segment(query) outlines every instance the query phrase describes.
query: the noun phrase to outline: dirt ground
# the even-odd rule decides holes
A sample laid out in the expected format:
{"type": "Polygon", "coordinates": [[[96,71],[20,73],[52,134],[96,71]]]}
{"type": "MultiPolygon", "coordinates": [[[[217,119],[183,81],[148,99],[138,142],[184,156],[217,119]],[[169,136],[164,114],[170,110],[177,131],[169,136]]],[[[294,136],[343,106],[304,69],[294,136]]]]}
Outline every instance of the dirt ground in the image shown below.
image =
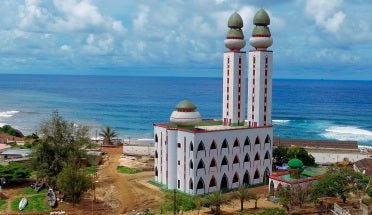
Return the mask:
{"type": "MultiPolygon", "coordinates": [[[[67,215],[84,215],[88,214],[103,215],[135,214],[148,208],[152,211],[158,214],[157,208],[163,195],[159,188],[147,182],[153,177],[153,171],[146,171],[136,174],[119,174],[116,169],[119,164],[133,165],[136,166],[140,164],[135,162],[130,162],[131,159],[121,159],[122,153],[122,147],[112,148],[103,148],[107,153],[105,157],[104,162],[99,168],[97,176],[94,181],[95,187],[95,191],[89,191],[84,195],[82,200],[78,205],[74,206],[66,202],[59,203],[57,207],[54,211],[64,210],[67,215]]],[[[3,190],[4,197],[9,200],[9,206],[12,199],[19,197],[17,194],[21,187],[30,186],[26,184],[10,189],[5,187],[3,190]]],[[[231,214],[240,210],[240,205],[238,201],[234,201],[231,205],[222,207],[223,214],[231,214]]],[[[258,207],[262,209],[274,207],[282,208],[280,205],[267,201],[263,197],[258,202],[258,207]]],[[[260,193],[264,197],[267,193],[267,187],[252,188],[252,192],[260,193]]],[[[143,159],[140,163],[142,168],[146,168],[146,162],[148,166],[147,169],[152,169],[151,159],[143,159]]],[[[245,202],[245,208],[254,211],[254,201],[245,202]]],[[[210,214],[210,209],[204,207],[199,214],[210,214]]],[[[184,214],[198,214],[197,210],[190,212],[184,212],[184,214]]],[[[18,213],[12,213],[9,208],[6,214],[20,214],[18,213]]],[[[32,213],[35,214],[50,214],[49,213],[32,213]]]]}

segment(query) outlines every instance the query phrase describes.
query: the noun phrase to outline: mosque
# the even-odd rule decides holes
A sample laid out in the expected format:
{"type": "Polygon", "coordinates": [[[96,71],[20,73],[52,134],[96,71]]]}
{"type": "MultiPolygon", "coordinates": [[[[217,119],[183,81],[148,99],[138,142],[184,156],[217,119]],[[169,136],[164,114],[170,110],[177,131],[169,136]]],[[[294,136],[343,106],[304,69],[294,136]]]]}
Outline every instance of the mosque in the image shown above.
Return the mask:
{"type": "Polygon", "coordinates": [[[221,120],[202,120],[200,113],[196,111],[196,107],[190,100],[184,100],[177,104],[176,109],[171,115],[169,123],[154,123],[155,159],[154,165],[155,181],[161,184],[168,189],[176,189],[187,194],[204,194],[219,190],[223,190],[236,188],[241,184],[253,185],[268,182],[272,169],[273,129],[271,116],[272,102],[272,70],[273,52],[267,49],[273,42],[269,28],[270,18],[265,10],[261,9],[255,15],[253,20],[254,28],[249,42],[254,48],[249,51],[247,60],[246,52],[242,50],[246,44],[242,30],[243,24],[241,16],[237,13],[232,14],[229,19],[227,36],[224,42],[227,49],[223,55],[223,97],[222,116],[221,120]],[[246,63],[248,59],[248,82],[246,85],[246,63]]]}

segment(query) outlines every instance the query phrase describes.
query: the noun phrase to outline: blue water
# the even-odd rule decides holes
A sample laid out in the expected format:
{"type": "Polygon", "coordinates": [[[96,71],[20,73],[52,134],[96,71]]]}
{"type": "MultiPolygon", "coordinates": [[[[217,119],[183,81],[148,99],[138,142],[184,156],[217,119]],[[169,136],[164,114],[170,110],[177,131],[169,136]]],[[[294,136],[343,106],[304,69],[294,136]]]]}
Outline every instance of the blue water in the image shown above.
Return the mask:
{"type": "MultiPolygon", "coordinates": [[[[196,106],[204,119],[220,119],[222,106],[221,102],[222,86],[222,80],[218,78],[147,77],[101,76],[25,75],[0,75],[0,125],[9,124],[19,129],[26,134],[36,132],[41,121],[48,119],[53,110],[57,110],[66,119],[77,123],[91,126],[92,136],[103,126],[108,125],[113,127],[119,134],[119,138],[153,138],[153,122],[167,122],[176,104],[183,99],[190,99],[196,106]]],[[[359,145],[372,145],[372,81],[339,81],[317,80],[273,80],[273,113],[274,135],[283,138],[322,139],[353,140],[358,141],[359,145]]]]}

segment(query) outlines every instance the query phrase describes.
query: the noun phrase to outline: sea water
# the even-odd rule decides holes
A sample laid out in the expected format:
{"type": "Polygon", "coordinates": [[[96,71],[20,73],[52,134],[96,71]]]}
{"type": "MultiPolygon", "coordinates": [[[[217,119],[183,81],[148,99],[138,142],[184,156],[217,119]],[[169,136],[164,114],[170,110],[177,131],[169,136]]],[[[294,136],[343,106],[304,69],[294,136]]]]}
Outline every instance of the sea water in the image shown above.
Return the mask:
{"type": "MultiPolygon", "coordinates": [[[[51,113],[56,110],[66,119],[75,123],[91,126],[92,137],[98,132],[102,126],[111,126],[119,134],[119,138],[125,138],[144,139],[153,138],[153,124],[159,122],[168,122],[171,114],[178,102],[188,98],[194,103],[204,119],[221,119],[222,103],[222,78],[150,77],[100,76],[79,75],[9,75],[1,74],[0,79],[0,125],[8,124],[19,129],[25,134],[37,133],[40,122],[49,118],[51,113]]],[[[273,79],[273,105],[272,114],[274,129],[274,136],[283,138],[348,140],[358,141],[359,145],[372,146],[372,81],[341,81],[319,80],[291,80],[273,79]]]]}

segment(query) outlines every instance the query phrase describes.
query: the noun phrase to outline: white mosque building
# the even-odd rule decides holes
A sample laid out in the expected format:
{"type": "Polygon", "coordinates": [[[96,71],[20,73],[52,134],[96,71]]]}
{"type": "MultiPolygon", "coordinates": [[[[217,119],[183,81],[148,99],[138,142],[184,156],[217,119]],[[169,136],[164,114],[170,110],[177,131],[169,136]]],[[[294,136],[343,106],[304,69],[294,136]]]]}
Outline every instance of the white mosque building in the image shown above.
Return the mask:
{"type": "Polygon", "coordinates": [[[218,121],[212,121],[202,120],[201,115],[196,110],[196,106],[188,100],[181,101],[171,115],[169,123],[154,123],[155,153],[155,161],[154,165],[155,181],[163,185],[168,189],[176,189],[187,194],[203,194],[212,192],[217,190],[232,189],[237,187],[241,184],[253,185],[268,182],[272,169],[273,128],[271,119],[272,99],[272,51],[266,49],[273,44],[269,27],[270,19],[265,10],[261,9],[255,15],[253,20],[254,28],[249,42],[254,48],[248,53],[248,84],[246,84],[246,52],[242,50],[245,46],[244,35],[242,31],[243,23],[241,16],[237,13],[232,14],[228,21],[229,29],[224,43],[228,50],[224,52],[223,63],[223,105],[222,119],[218,121]]]}

